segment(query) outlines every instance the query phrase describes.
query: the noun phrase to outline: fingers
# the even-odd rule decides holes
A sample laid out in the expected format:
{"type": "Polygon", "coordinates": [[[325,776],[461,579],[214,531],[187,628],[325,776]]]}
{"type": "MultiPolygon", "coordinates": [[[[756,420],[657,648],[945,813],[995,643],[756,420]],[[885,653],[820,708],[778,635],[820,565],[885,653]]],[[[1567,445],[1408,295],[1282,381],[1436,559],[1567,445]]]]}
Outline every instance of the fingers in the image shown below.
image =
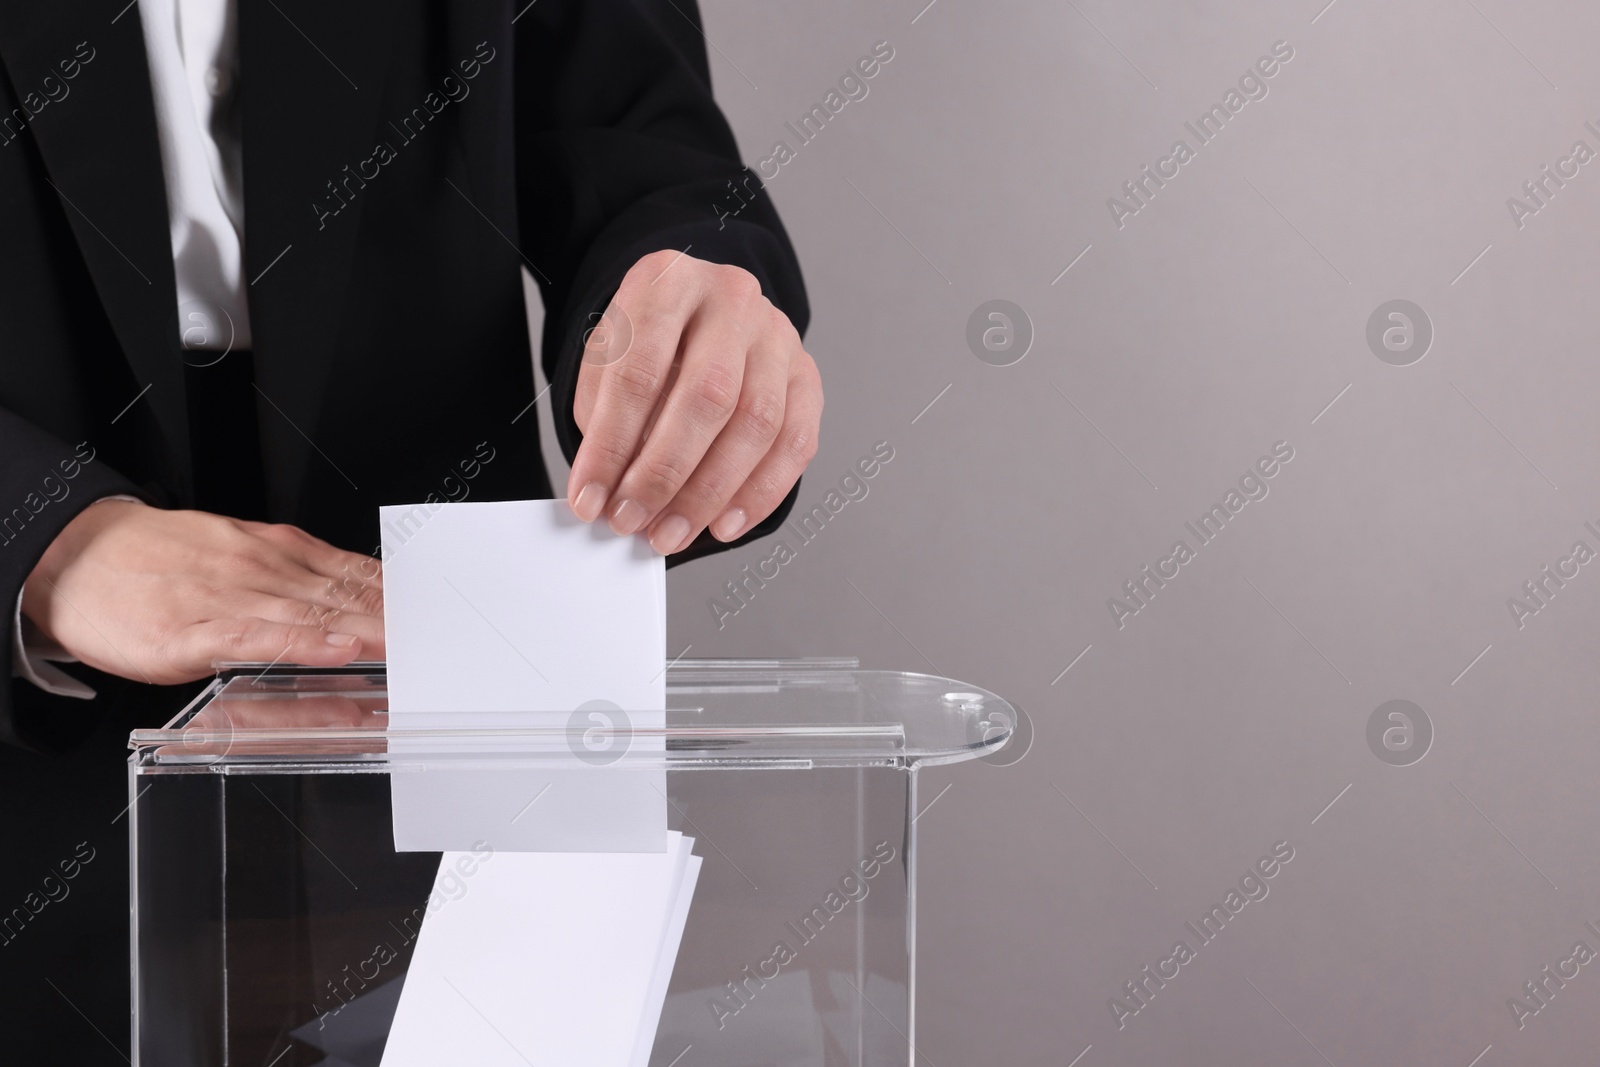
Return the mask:
{"type": "Polygon", "coordinates": [[[241,528],[267,541],[283,552],[286,557],[312,573],[339,583],[352,597],[370,586],[382,592],[382,564],[373,557],[340,549],[291,524],[271,524],[246,521],[238,523],[241,528]]]}
{"type": "Polygon", "coordinates": [[[353,635],[360,638],[363,657],[370,659],[380,659],[385,657],[384,622],[381,616],[366,615],[307,602],[270,596],[257,596],[245,601],[241,614],[273,622],[312,627],[328,633],[353,635]]]}
{"type": "Polygon", "coordinates": [[[383,608],[382,565],[374,558],[340,550],[291,525],[239,522],[239,527],[247,534],[270,545],[258,571],[249,577],[249,589],[275,597],[282,597],[334,611],[382,618],[383,608]]]}
{"type": "Polygon", "coordinates": [[[586,432],[605,368],[615,363],[631,349],[633,338],[632,320],[615,298],[600,316],[596,317],[585,334],[579,377],[574,395],[573,417],[580,430],[586,432]]]}
{"type": "MultiPolygon", "coordinates": [[[[618,534],[628,534],[647,525],[671,502],[705,460],[737,467],[740,457],[713,455],[721,450],[715,441],[735,414],[743,396],[749,349],[754,337],[746,319],[718,313],[713,303],[703,308],[690,323],[685,336],[682,369],[661,407],[660,415],[614,493],[616,501],[610,512],[610,525],[618,534]]],[[[690,519],[678,514],[668,519],[660,536],[675,544],[691,534],[690,519]]],[[[759,453],[748,458],[752,467],[759,453]]]]}
{"type": "MultiPolygon", "coordinates": [[[[790,361],[800,349],[798,337],[775,307],[772,313],[788,329],[765,331],[752,349],[745,369],[742,388],[733,412],[704,453],[697,467],[650,525],[650,544],[663,555],[681,551],[715,518],[721,515],[731,498],[770,449],[784,424],[790,361]]],[[[647,455],[655,441],[654,435],[645,445],[647,455]]]]}
{"type": "MultiPolygon", "coordinates": [[[[632,339],[626,351],[618,357],[612,344],[599,349],[593,332],[586,347],[575,398],[575,416],[586,412],[583,442],[574,460],[569,481],[569,503],[584,521],[595,521],[610,503],[615,514],[615,490],[636,455],[652,415],[663,392],[685,328],[700,299],[700,287],[692,271],[675,276],[659,274],[677,253],[667,252],[643,257],[626,276],[611,304],[631,321],[632,339]]],[[[651,515],[645,512],[632,523],[635,530],[651,515]]],[[[625,519],[634,517],[637,506],[627,509],[625,519]]]]}
{"type": "Polygon", "coordinates": [[[246,617],[223,619],[195,624],[183,632],[175,643],[180,666],[197,677],[209,672],[212,664],[219,661],[288,663],[311,666],[341,666],[355,660],[362,651],[362,639],[354,634],[323,630],[319,627],[246,617]]]}
{"type": "Polygon", "coordinates": [[[300,571],[282,588],[262,591],[269,594],[315,606],[323,610],[382,619],[384,612],[384,595],[381,586],[369,584],[357,579],[342,579],[326,578],[308,571],[300,571]]]}
{"type": "Polygon", "coordinates": [[[725,508],[708,524],[712,535],[722,542],[735,540],[771,513],[782,501],[816,453],[823,399],[820,379],[814,361],[802,351],[792,363],[787,388],[783,426],[771,448],[735,492],[725,508]]]}
{"type": "Polygon", "coordinates": [[[708,526],[719,540],[736,540],[779,505],[815,452],[822,405],[820,381],[791,324],[761,293],[758,281],[748,272],[666,251],[645,257],[628,273],[599,327],[588,337],[576,387],[574,417],[585,436],[573,465],[567,499],[585,522],[605,516],[619,535],[647,528],[652,545],[663,554],[681,550],[708,526]]]}

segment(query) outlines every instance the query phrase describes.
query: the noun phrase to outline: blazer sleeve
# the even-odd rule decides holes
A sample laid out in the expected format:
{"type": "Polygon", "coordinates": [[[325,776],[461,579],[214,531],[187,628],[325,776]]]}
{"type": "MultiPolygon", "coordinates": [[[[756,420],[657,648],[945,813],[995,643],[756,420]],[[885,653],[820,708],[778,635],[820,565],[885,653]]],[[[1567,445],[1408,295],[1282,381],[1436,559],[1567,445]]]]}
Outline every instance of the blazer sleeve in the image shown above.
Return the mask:
{"type": "MultiPolygon", "coordinates": [[[[95,501],[116,494],[148,499],[148,494],[106,464],[88,443],[71,445],[9,411],[0,408],[0,605],[13,608],[29,575],[51,542],[74,517],[95,501]]],[[[15,674],[13,641],[0,641],[0,668],[7,683],[0,691],[0,742],[36,748],[57,749],[81,728],[71,720],[88,720],[80,701],[49,695],[15,674]]]]}
{"type": "MultiPolygon", "coordinates": [[[[547,0],[528,8],[514,29],[519,236],[542,277],[537,277],[546,308],[541,360],[551,389],[556,434],[569,463],[582,440],[572,413],[584,331],[607,304],[629,267],[652,251],[687,248],[696,258],[741,266],[758,278],[764,293],[803,334],[810,314],[798,260],[760,179],[741,164],[733,134],[712,96],[698,10],[693,0],[547,0]]],[[[798,484],[776,511],[734,545],[765,536],[777,528],[794,502],[798,484]]],[[[703,533],[688,549],[669,558],[673,564],[728,547],[703,533]]]]}

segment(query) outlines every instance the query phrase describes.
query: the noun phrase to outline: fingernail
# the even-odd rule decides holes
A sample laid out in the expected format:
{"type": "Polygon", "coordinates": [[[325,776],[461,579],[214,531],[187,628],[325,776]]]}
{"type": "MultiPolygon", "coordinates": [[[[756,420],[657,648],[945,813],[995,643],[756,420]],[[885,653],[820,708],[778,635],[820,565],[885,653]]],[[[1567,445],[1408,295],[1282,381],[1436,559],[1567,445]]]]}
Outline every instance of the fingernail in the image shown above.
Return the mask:
{"type": "Polygon", "coordinates": [[[590,482],[582,487],[573,502],[573,510],[584,522],[593,522],[602,513],[609,491],[602,483],[590,482]]]}
{"type": "Polygon", "coordinates": [[[625,499],[618,504],[612,513],[610,524],[614,532],[620,535],[631,534],[641,527],[649,517],[649,514],[641,504],[630,499],[625,499]]]}
{"type": "Polygon", "coordinates": [[[359,640],[358,636],[351,634],[334,633],[330,632],[325,635],[326,643],[341,648],[349,648],[355,645],[359,640]]]}
{"type": "Polygon", "coordinates": [[[672,515],[659,524],[650,539],[651,545],[658,553],[665,555],[679,550],[688,539],[691,532],[690,522],[684,517],[679,515],[672,515]]]}
{"type": "Polygon", "coordinates": [[[722,541],[731,541],[742,531],[747,520],[746,512],[741,508],[731,508],[718,517],[711,526],[713,536],[722,541]]]}

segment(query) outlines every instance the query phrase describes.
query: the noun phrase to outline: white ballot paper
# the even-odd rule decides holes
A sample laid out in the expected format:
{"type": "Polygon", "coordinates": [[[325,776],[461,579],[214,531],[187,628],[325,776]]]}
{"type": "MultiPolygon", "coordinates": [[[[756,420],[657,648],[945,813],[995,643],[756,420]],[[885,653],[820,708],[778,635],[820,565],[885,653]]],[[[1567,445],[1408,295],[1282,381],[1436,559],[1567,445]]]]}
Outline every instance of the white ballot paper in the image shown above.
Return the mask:
{"type": "Polygon", "coordinates": [[[379,509],[383,542],[391,771],[395,843],[398,851],[465,851],[485,841],[499,851],[660,851],[665,847],[666,801],[661,736],[629,736],[626,730],[663,726],[665,693],[665,567],[641,536],[618,537],[602,524],[583,524],[563,500],[397,505],[379,509]],[[490,738],[463,731],[523,729],[554,731],[534,740],[490,738]],[[455,731],[448,736],[405,737],[407,730],[455,731]],[[531,757],[518,763],[505,757],[516,751],[531,757]]]}
{"type": "MultiPolygon", "coordinates": [[[[463,896],[428,914],[421,929],[382,1059],[382,1067],[437,1067],[441,1064],[471,1063],[478,1067],[527,1067],[527,1063],[611,1067],[647,1067],[674,962],[702,859],[689,854],[694,840],[672,832],[665,853],[497,853],[478,867],[463,896]]],[[[445,853],[443,868],[467,853],[445,853]]]]}
{"type": "Polygon", "coordinates": [[[628,736],[627,730],[665,723],[665,562],[642,541],[580,522],[562,500],[386,506],[382,510],[394,836],[397,850],[442,850],[441,881],[466,890],[433,895],[383,1051],[382,1067],[428,1067],[453,1062],[522,1067],[530,1061],[646,1067],[701,862],[691,854],[693,840],[667,830],[662,738],[628,736]],[[474,874],[458,875],[464,857],[474,874]]]}

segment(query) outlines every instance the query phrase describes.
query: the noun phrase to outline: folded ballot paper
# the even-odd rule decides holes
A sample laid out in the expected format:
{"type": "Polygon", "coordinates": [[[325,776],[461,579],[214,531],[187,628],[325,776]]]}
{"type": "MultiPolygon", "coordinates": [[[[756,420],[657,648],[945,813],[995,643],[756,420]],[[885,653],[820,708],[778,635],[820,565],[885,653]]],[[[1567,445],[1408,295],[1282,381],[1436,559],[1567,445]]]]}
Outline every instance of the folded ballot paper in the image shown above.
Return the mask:
{"type": "Polygon", "coordinates": [[[426,914],[383,1050],[382,1067],[428,1067],[455,1062],[522,1067],[533,1062],[646,1067],[702,859],[691,854],[695,840],[667,830],[664,743],[659,732],[631,736],[630,730],[662,726],[665,718],[665,562],[638,537],[620,537],[576,519],[564,501],[519,501],[382,507],[391,776],[396,850],[442,851],[440,878],[467,887],[426,914]]]}

